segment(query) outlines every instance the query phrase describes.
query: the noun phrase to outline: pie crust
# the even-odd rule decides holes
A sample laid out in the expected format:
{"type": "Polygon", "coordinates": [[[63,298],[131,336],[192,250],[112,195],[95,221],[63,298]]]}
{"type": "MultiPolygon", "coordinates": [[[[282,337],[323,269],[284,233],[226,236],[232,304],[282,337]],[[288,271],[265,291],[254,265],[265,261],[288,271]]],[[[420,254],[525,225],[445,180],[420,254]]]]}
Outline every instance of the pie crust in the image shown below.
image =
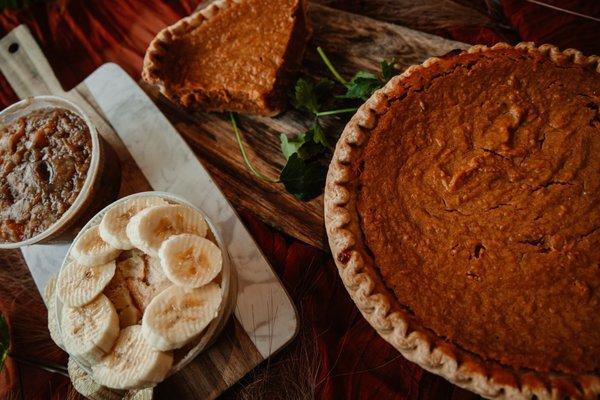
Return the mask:
{"type": "MultiPolygon", "coordinates": [[[[349,293],[363,315],[382,337],[391,344],[407,359],[461,387],[468,389],[487,398],[536,399],[583,398],[597,399],[600,394],[600,377],[598,373],[576,376],[563,373],[544,373],[533,370],[521,370],[479,357],[439,337],[418,323],[398,302],[395,296],[382,279],[364,239],[357,207],[357,177],[351,164],[359,159],[373,129],[377,126],[379,117],[388,109],[391,95],[398,96],[402,81],[413,75],[426,76],[427,69],[439,63],[441,59],[434,57],[419,65],[411,66],[402,74],[394,78],[383,88],[375,93],[358,111],[347,125],[338,142],[328,172],[325,191],[325,221],[330,247],[340,275],[349,293]]],[[[587,56],[573,49],[562,51],[550,45],[535,46],[531,43],[519,43],[515,48],[546,57],[556,63],[568,63],[585,65],[600,74],[600,56],[587,56]]],[[[513,49],[509,44],[500,43],[492,47],[478,45],[466,50],[467,54],[501,49],[513,49]]]]}
{"type": "MultiPolygon", "coordinates": [[[[288,41],[273,34],[255,38],[255,40],[269,43],[271,48],[284,50],[284,54],[260,54],[259,60],[251,59],[243,68],[254,71],[255,81],[265,81],[260,86],[242,82],[239,77],[228,75],[224,82],[204,87],[200,84],[194,88],[194,77],[188,78],[186,82],[176,84],[172,74],[181,75],[182,72],[165,60],[169,53],[169,48],[178,40],[184,37],[191,31],[200,27],[208,21],[217,17],[231,8],[244,4],[244,0],[216,0],[205,8],[160,31],[149,45],[143,62],[142,77],[148,83],[156,85],[161,93],[179,105],[190,108],[199,108],[209,111],[231,111],[258,115],[273,116],[278,114],[286,108],[288,87],[300,68],[306,44],[312,33],[312,29],[307,19],[307,6],[305,0],[298,0],[291,16],[283,22],[278,20],[277,24],[285,23],[290,25],[291,33],[288,41]],[[276,58],[277,68],[270,66],[272,57],[276,58]],[[261,64],[267,68],[261,75],[261,64]]],[[[232,55],[231,59],[221,59],[223,64],[236,61],[232,55]]],[[[266,35],[258,30],[247,36],[266,35]]],[[[191,53],[188,58],[192,59],[199,56],[191,53]]],[[[261,21],[251,21],[261,27],[261,21]]],[[[213,73],[218,74],[224,66],[220,69],[213,73]]]]}

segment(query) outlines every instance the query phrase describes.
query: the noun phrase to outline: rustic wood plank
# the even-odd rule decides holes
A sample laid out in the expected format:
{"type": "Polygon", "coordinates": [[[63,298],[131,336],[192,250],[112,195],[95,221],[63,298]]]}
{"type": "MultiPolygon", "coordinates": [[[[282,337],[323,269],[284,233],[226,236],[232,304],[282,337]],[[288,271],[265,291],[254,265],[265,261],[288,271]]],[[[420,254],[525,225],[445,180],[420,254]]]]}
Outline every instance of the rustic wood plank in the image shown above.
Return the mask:
{"type": "Polygon", "coordinates": [[[457,29],[463,29],[467,27],[487,28],[503,37],[507,41],[517,40],[518,36],[515,31],[506,20],[501,10],[500,2],[485,0],[476,1],[470,0],[313,0],[317,3],[341,10],[358,14],[382,21],[401,25],[412,29],[443,36],[457,29]]]}
{"type": "Polygon", "coordinates": [[[155,399],[203,399],[214,398],[231,386],[263,360],[244,330],[234,317],[227,325],[219,337],[218,342],[212,346],[181,371],[170,378],[157,387],[155,399]]]}
{"type": "MultiPolygon", "coordinates": [[[[227,116],[221,114],[183,111],[163,97],[153,88],[143,84],[144,88],[191,146],[236,209],[250,211],[272,226],[302,241],[323,249],[327,249],[324,229],[322,197],[306,202],[299,201],[285,191],[282,185],[263,182],[257,179],[246,170],[227,116]]],[[[316,51],[317,46],[322,46],[344,76],[351,77],[358,69],[377,70],[380,60],[396,58],[401,68],[420,62],[431,56],[444,54],[455,48],[466,48],[464,44],[353,14],[343,12],[316,4],[310,4],[309,15],[314,27],[314,35],[310,43],[305,57],[303,73],[312,76],[329,76],[316,51]]],[[[280,150],[279,134],[284,133],[291,136],[304,131],[310,124],[311,120],[297,111],[291,110],[275,118],[255,117],[244,116],[240,118],[240,127],[244,135],[247,149],[254,164],[266,175],[276,177],[285,163],[280,150]]],[[[329,118],[327,122],[328,131],[338,135],[343,128],[343,122],[337,118],[329,118]]]]}

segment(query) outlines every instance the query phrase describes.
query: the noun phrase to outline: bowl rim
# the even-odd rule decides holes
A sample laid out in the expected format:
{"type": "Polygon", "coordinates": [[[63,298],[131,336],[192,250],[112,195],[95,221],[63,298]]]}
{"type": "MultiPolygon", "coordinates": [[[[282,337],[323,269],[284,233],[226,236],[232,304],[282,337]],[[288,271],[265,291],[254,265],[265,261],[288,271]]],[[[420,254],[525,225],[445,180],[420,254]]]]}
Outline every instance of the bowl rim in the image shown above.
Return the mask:
{"type": "Polygon", "coordinates": [[[91,158],[85,181],[73,203],[56,221],[43,231],[27,239],[22,240],[18,242],[0,242],[0,249],[14,249],[35,244],[53,235],[69,220],[76,214],[85,203],[90,190],[94,185],[98,177],[100,161],[100,140],[98,132],[89,115],[80,107],[71,101],[63,97],[51,95],[41,95],[28,97],[11,105],[0,112],[0,125],[2,125],[4,120],[11,117],[16,118],[20,113],[24,113],[23,116],[32,111],[45,108],[64,109],[73,112],[82,118],[89,130],[92,142],[91,158]]]}
{"type": "MultiPolygon", "coordinates": [[[[237,276],[222,237],[215,225],[201,209],[182,197],[171,193],[160,191],[146,191],[136,193],[120,198],[102,209],[87,222],[71,243],[65,257],[57,274],[57,280],[60,273],[67,263],[71,261],[70,253],[74,243],[87,229],[99,224],[105,213],[115,206],[128,200],[140,197],[159,197],[183,205],[190,207],[202,215],[215,239],[217,246],[221,249],[223,262],[220,274],[222,298],[217,317],[213,319],[201,334],[195,339],[196,343],[177,363],[173,364],[166,378],[178,372],[186,366],[204,350],[209,347],[222,330],[233,312],[237,296],[237,276]]],[[[54,309],[58,333],[62,337],[62,330],[61,321],[63,305],[58,296],[58,290],[54,292],[55,303],[54,309]]],[[[69,354],[87,374],[93,377],[91,369],[87,362],[69,354]]],[[[175,348],[172,352],[179,350],[175,348]]]]}

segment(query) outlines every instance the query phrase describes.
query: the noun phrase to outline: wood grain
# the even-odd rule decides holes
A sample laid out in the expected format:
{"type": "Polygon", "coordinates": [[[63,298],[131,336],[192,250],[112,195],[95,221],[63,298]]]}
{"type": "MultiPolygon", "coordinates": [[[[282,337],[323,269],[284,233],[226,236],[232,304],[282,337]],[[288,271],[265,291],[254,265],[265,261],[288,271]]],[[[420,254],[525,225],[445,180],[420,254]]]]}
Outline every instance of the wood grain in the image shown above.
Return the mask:
{"type": "Polygon", "coordinates": [[[233,318],[228,324],[219,337],[218,344],[209,348],[209,350],[181,371],[167,380],[157,387],[155,395],[156,399],[205,399],[214,398],[237,382],[240,378],[245,375],[263,360],[258,352],[237,320],[233,318]]]}
{"type": "MultiPolygon", "coordinates": [[[[227,116],[222,114],[195,112],[187,112],[178,108],[161,95],[153,88],[142,85],[190,145],[236,209],[250,211],[275,228],[316,247],[327,249],[324,226],[322,196],[309,202],[302,202],[287,193],[281,184],[270,184],[257,179],[246,170],[227,116]]],[[[317,46],[322,46],[343,75],[350,77],[360,69],[375,71],[382,59],[396,59],[401,68],[423,61],[430,56],[444,54],[453,49],[467,47],[467,45],[361,16],[340,11],[316,4],[310,4],[309,13],[314,29],[314,36],[309,44],[304,63],[303,74],[317,77],[329,75],[316,51],[317,46]]],[[[239,120],[247,149],[255,166],[265,174],[275,178],[284,165],[284,159],[281,154],[279,136],[282,132],[291,137],[306,130],[312,119],[294,110],[290,110],[275,118],[241,116],[239,120]]],[[[327,130],[335,137],[342,131],[345,121],[333,117],[326,120],[327,130]]]]}

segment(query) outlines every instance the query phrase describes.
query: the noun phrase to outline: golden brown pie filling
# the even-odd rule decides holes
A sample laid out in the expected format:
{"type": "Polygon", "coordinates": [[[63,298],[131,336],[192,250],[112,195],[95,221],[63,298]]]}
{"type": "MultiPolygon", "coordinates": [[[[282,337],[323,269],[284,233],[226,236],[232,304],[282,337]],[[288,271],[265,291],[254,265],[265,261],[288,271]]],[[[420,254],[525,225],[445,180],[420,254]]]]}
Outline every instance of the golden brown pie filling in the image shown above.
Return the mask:
{"type": "Polygon", "coordinates": [[[283,108],[287,95],[286,90],[292,76],[299,68],[309,32],[305,19],[303,2],[299,0],[281,0],[274,2],[267,0],[251,0],[229,4],[227,8],[219,10],[213,17],[181,35],[173,37],[167,46],[168,50],[161,59],[162,71],[156,71],[168,84],[170,92],[177,96],[183,96],[179,100],[186,106],[191,105],[185,94],[194,93],[196,102],[207,110],[231,110],[261,114],[270,114],[275,109],[283,108]]]}
{"type": "Polygon", "coordinates": [[[91,159],[92,141],[89,129],[83,119],[69,110],[48,108],[34,111],[9,124],[0,127],[0,166],[2,175],[0,179],[0,242],[16,242],[30,238],[42,232],[59,219],[75,201],[86,179],[91,159]]]}
{"type": "Polygon", "coordinates": [[[359,177],[358,209],[366,242],[384,279],[399,301],[424,327],[468,351],[513,367],[572,373],[592,372],[600,370],[600,78],[598,73],[578,65],[557,65],[544,57],[513,49],[451,57],[432,70],[428,80],[417,78],[403,82],[408,94],[390,101],[390,108],[379,120],[357,166],[359,177]]]}

